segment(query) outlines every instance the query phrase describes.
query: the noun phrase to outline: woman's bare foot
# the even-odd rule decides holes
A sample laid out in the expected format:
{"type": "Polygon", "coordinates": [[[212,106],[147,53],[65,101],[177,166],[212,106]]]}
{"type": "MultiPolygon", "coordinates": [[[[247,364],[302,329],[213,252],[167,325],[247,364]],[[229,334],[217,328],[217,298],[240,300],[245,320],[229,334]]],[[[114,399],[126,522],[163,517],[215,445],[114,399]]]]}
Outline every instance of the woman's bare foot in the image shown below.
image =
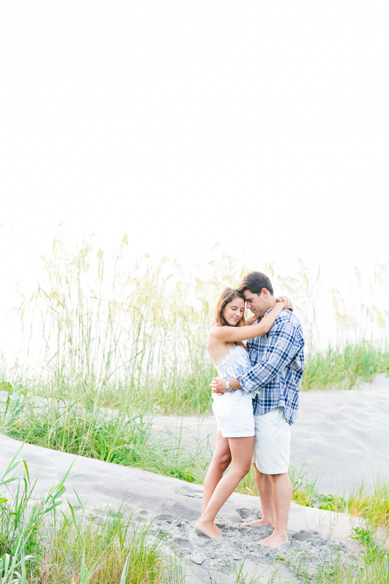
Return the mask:
{"type": "Polygon", "coordinates": [[[202,534],[212,539],[213,538],[220,538],[222,537],[221,530],[212,522],[204,522],[201,518],[196,522],[195,527],[195,529],[202,534]]]}
{"type": "Polygon", "coordinates": [[[263,546],[266,546],[272,548],[277,548],[289,542],[287,534],[277,534],[273,533],[272,535],[257,542],[258,543],[263,546]]]}
{"type": "Polygon", "coordinates": [[[265,518],[261,518],[261,519],[248,522],[239,523],[238,525],[241,526],[260,525],[267,525],[272,526],[274,525],[274,521],[270,520],[268,520],[265,518]]]}

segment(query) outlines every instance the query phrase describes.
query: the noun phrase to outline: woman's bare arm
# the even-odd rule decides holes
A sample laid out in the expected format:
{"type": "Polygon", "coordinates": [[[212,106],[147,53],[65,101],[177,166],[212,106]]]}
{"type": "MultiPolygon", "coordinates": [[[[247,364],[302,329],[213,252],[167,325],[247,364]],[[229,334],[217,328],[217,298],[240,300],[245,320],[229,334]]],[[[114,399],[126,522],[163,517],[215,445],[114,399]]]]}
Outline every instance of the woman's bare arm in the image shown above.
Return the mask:
{"type": "Polygon", "coordinates": [[[224,342],[233,342],[245,340],[266,334],[270,330],[276,319],[284,308],[286,304],[283,302],[277,302],[276,306],[272,309],[270,313],[263,317],[257,325],[239,327],[225,326],[219,327],[213,330],[213,333],[217,340],[224,342]]]}
{"type": "MultiPolygon", "coordinates": [[[[284,302],[285,306],[285,308],[289,309],[293,312],[293,306],[292,302],[288,297],[283,295],[276,298],[277,303],[278,302],[284,302]]],[[[252,325],[257,319],[256,315],[251,315],[245,319],[245,325],[248,326],[252,325]]]]}

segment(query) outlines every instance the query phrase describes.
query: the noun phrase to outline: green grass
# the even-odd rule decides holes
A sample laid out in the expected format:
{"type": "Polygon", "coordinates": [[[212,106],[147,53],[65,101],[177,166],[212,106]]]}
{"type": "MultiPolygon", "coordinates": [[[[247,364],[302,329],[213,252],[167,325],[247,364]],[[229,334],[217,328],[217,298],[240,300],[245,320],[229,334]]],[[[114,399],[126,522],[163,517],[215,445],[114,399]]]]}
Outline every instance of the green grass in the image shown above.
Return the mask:
{"type": "MultiPolygon", "coordinates": [[[[345,497],[338,494],[322,494],[317,490],[316,481],[308,482],[303,468],[297,470],[291,464],[289,472],[292,485],[292,501],[300,506],[314,507],[333,512],[346,513],[362,517],[372,529],[381,528],[389,531],[389,480],[383,483],[378,481],[372,489],[366,489],[362,484],[359,489],[345,497]]],[[[250,471],[238,486],[237,492],[248,495],[257,495],[253,466],[250,471]]]]}
{"type": "MultiPolygon", "coordinates": [[[[13,438],[49,448],[126,466],[138,467],[151,472],[181,479],[190,482],[201,484],[210,458],[210,452],[198,441],[195,452],[183,446],[181,438],[166,430],[163,436],[155,437],[152,431],[152,420],[144,416],[127,414],[120,411],[108,414],[106,410],[86,408],[60,400],[51,400],[40,405],[34,404],[31,397],[21,392],[14,392],[9,395],[3,415],[0,421],[0,430],[13,438]]],[[[379,484],[370,492],[362,487],[347,498],[334,494],[324,495],[317,491],[315,482],[307,482],[303,468],[298,471],[291,466],[290,473],[293,489],[292,501],[300,505],[315,507],[336,512],[344,512],[364,517],[373,527],[382,526],[389,529],[389,483],[379,484]]],[[[255,495],[256,491],[253,468],[240,483],[237,491],[244,494],[255,495]]]]}
{"type": "MultiPolygon", "coordinates": [[[[63,379],[59,387],[54,383],[45,383],[34,380],[12,383],[5,376],[0,383],[0,390],[19,391],[33,395],[48,397],[54,399],[62,399],[67,402],[81,404],[93,411],[102,407],[108,407],[133,412],[157,414],[202,414],[211,410],[212,400],[209,384],[216,372],[205,353],[203,359],[197,363],[184,374],[178,371],[173,375],[162,372],[160,377],[148,377],[142,385],[132,380],[129,386],[122,382],[117,384],[107,383],[102,391],[97,384],[89,387],[79,383],[72,384],[70,380],[63,379]]],[[[360,381],[372,381],[376,374],[389,374],[389,350],[378,347],[372,343],[362,342],[354,345],[347,345],[341,349],[329,348],[326,352],[307,354],[301,391],[336,389],[350,390],[360,381]]]]}
{"type": "MultiPolygon", "coordinates": [[[[345,563],[343,558],[335,554],[324,562],[315,575],[309,572],[303,557],[299,567],[296,571],[297,581],[303,584],[386,584],[389,580],[389,554],[382,547],[368,548],[361,546],[359,552],[352,563],[345,563]]],[[[284,563],[288,566],[288,560],[284,563]]]]}
{"type": "MultiPolygon", "coordinates": [[[[70,468],[58,485],[53,486],[40,502],[33,496],[36,489],[36,482],[31,481],[28,466],[25,462],[17,459],[20,449],[14,456],[0,481],[0,514],[1,520],[0,575],[2,584],[101,584],[186,584],[181,566],[165,554],[161,546],[163,540],[149,535],[150,525],[142,526],[133,522],[131,517],[125,517],[120,510],[103,513],[103,519],[97,523],[86,518],[82,502],[78,498],[79,508],[78,512],[68,501],[66,505],[63,500],[66,489],[66,481],[70,468]],[[21,476],[14,476],[13,471],[22,466],[21,476]],[[9,487],[12,483],[15,487],[12,492],[9,487]]],[[[354,529],[353,539],[359,543],[359,553],[346,563],[338,556],[327,558],[317,574],[313,575],[306,570],[303,558],[298,564],[286,555],[278,559],[291,567],[296,574],[299,582],[311,582],[315,584],[381,584],[389,580],[389,554],[377,540],[375,528],[359,527],[354,529]]],[[[236,581],[242,584],[257,584],[265,580],[243,578],[242,570],[236,570],[236,581]]]]}
{"type": "MultiPolygon", "coordinates": [[[[57,582],[117,582],[122,584],[121,578],[126,574],[124,582],[139,583],[163,582],[167,569],[173,570],[170,582],[180,581],[179,571],[167,568],[166,560],[159,552],[158,541],[150,546],[147,530],[131,532],[131,539],[126,538],[129,522],[123,524],[120,512],[101,526],[83,522],[72,507],[61,523],[54,523],[49,538],[44,531],[45,519],[61,502],[66,477],[36,504],[31,498],[35,485],[30,479],[26,463],[22,479],[10,478],[11,471],[16,467],[16,453],[0,483],[1,536],[0,541],[0,570],[4,576],[3,584],[18,582],[34,584],[57,582]],[[4,491],[9,481],[19,480],[15,496],[11,497],[4,491]],[[15,573],[22,574],[19,580],[14,579],[15,573]],[[32,514],[26,511],[32,503],[32,514]]],[[[49,411],[37,415],[31,405],[16,396],[14,402],[8,404],[6,417],[9,431],[14,429],[14,436],[20,439],[31,424],[44,446],[50,440],[64,450],[118,463],[135,465],[152,471],[201,483],[204,470],[196,458],[180,460],[177,453],[170,455],[169,450],[150,441],[149,425],[130,418],[130,423],[113,424],[112,420],[97,419],[97,413],[82,418],[78,410],[78,426],[65,408],[62,414],[72,428],[77,428],[79,433],[68,434],[65,424],[58,424],[59,417],[50,421],[49,411]],[[123,441],[118,437],[121,432],[130,432],[123,441]],[[47,419],[47,424],[38,423],[37,417],[47,419]],[[99,428],[97,433],[92,431],[92,427],[99,428]],[[66,439],[70,437],[68,450],[66,439]],[[59,429],[58,434],[54,429],[56,425],[59,429]]],[[[347,512],[359,515],[366,520],[366,528],[355,529],[355,537],[362,545],[357,568],[351,577],[344,566],[334,563],[329,572],[324,570],[311,581],[304,572],[303,563],[299,572],[302,581],[327,582],[381,582],[374,579],[376,573],[388,575],[387,555],[376,541],[375,529],[379,527],[387,531],[389,526],[389,484],[379,485],[369,492],[362,488],[347,498],[336,495],[322,495],[316,490],[315,485],[306,482],[304,473],[291,468],[290,474],[293,486],[293,499],[296,503],[334,511],[347,512]]],[[[256,495],[256,489],[252,470],[237,488],[241,493],[256,495]]],[[[181,458],[183,448],[178,447],[181,458]]]]}
{"type": "Polygon", "coordinates": [[[359,544],[359,552],[355,559],[351,568],[340,559],[336,559],[333,563],[330,569],[322,567],[314,578],[310,579],[308,574],[302,574],[303,582],[313,582],[316,584],[383,584],[389,582],[389,551],[379,544],[377,544],[377,538],[375,529],[355,527],[352,539],[356,540],[359,544]]]}
{"type": "Polygon", "coordinates": [[[201,444],[197,444],[197,450],[192,453],[182,447],[180,440],[171,433],[166,432],[163,440],[153,438],[151,420],[141,415],[128,415],[123,412],[114,412],[109,416],[106,410],[88,409],[75,404],[70,404],[61,400],[53,400],[39,407],[35,406],[27,395],[20,392],[14,392],[8,398],[3,416],[0,420],[0,430],[15,439],[53,449],[126,466],[138,467],[142,469],[191,482],[200,482],[207,462],[202,451],[201,444]]]}
{"type": "Polygon", "coordinates": [[[84,582],[89,574],[88,582],[95,584],[117,583],[122,584],[161,584],[167,581],[178,584],[183,580],[179,572],[164,555],[160,548],[161,538],[153,541],[148,532],[149,526],[143,527],[133,526],[130,520],[122,517],[120,512],[112,513],[101,525],[86,521],[82,515],[76,515],[72,508],[56,528],[51,537],[46,564],[42,569],[47,574],[44,582],[51,583],[70,582],[84,582]]]}
{"type": "Polygon", "coordinates": [[[381,373],[389,375],[389,350],[375,346],[373,343],[362,342],[355,344],[348,344],[342,348],[328,348],[326,352],[319,352],[307,355],[304,371],[302,386],[302,391],[332,389],[351,389],[359,381],[371,381],[375,375],[381,373]]]}
{"type": "MultiPolygon", "coordinates": [[[[52,255],[43,258],[37,291],[27,300],[22,294],[18,308],[19,322],[12,321],[12,327],[19,327],[21,344],[26,347],[15,363],[4,363],[0,375],[0,385],[3,389],[22,388],[29,393],[82,404],[93,409],[102,407],[121,408],[126,411],[172,414],[202,414],[211,409],[210,381],[215,372],[206,349],[206,339],[212,320],[213,309],[221,290],[226,286],[237,286],[247,269],[231,257],[223,256],[203,269],[188,274],[177,262],[162,258],[158,260],[145,256],[134,262],[125,236],[114,255],[108,259],[102,249],[95,249],[92,238],[86,238],[72,249],[59,239],[54,240],[52,255]]],[[[291,277],[277,277],[271,265],[262,268],[270,274],[277,288],[292,297],[296,311],[303,324],[308,348],[302,390],[340,388],[351,389],[358,380],[371,380],[376,373],[389,373],[389,350],[383,334],[388,324],[389,314],[378,306],[356,306],[363,333],[356,327],[355,314],[348,314],[337,292],[333,292],[334,310],[332,315],[337,323],[339,336],[350,340],[324,352],[316,350],[314,342],[317,327],[315,301],[323,289],[320,274],[313,278],[301,261],[300,270],[291,277]],[[365,330],[376,331],[377,343],[360,341],[365,337],[365,330]]],[[[370,285],[383,289],[387,275],[383,266],[370,285]]]]}
{"type": "Polygon", "coordinates": [[[9,464],[0,482],[0,518],[1,522],[0,543],[0,572],[2,584],[10,584],[16,582],[25,582],[31,565],[35,565],[42,559],[41,530],[45,517],[61,503],[61,497],[65,490],[64,483],[68,474],[67,472],[62,480],[45,495],[42,500],[34,503],[32,497],[36,484],[36,479],[32,484],[27,465],[23,460],[23,478],[11,476],[12,472],[22,461],[16,459],[21,447],[9,464]],[[16,482],[16,487],[13,494],[8,493],[10,483],[16,482]]]}
{"type": "MultiPolygon", "coordinates": [[[[19,306],[21,340],[28,349],[16,362],[4,364],[0,376],[0,389],[10,392],[6,410],[0,421],[0,430],[17,439],[59,450],[143,469],[201,484],[209,457],[200,447],[191,455],[172,434],[162,442],[153,437],[147,414],[203,414],[211,409],[210,379],[215,373],[205,347],[215,301],[224,285],[237,286],[245,270],[231,257],[224,257],[199,274],[187,276],[177,262],[142,257],[135,266],[129,259],[127,241],[124,237],[116,255],[106,259],[103,250],[95,250],[90,239],[71,251],[59,240],[54,241],[52,256],[44,258],[39,287],[29,301],[22,297],[19,306]],[[32,402],[33,395],[48,398],[50,402],[38,409],[32,402]],[[101,408],[112,408],[118,415],[109,419],[101,408]]],[[[358,381],[371,381],[378,373],[389,374],[389,349],[382,333],[388,325],[388,313],[376,306],[356,308],[362,316],[363,328],[378,331],[377,342],[360,341],[365,337],[356,327],[355,314],[347,313],[338,293],[332,294],[339,338],[349,338],[347,342],[320,352],[315,347],[315,299],[322,287],[319,275],[314,280],[301,262],[301,271],[289,278],[277,278],[270,265],[266,269],[279,289],[291,296],[306,333],[308,347],[302,390],[352,389],[358,381]]],[[[388,487],[384,484],[367,493],[362,489],[346,499],[336,495],[321,495],[297,473],[292,471],[293,500],[299,504],[352,513],[365,517],[371,530],[376,526],[388,527],[388,487]]],[[[0,494],[2,525],[0,540],[0,570],[25,575],[26,566],[41,561],[43,552],[38,520],[23,531],[18,518],[25,515],[22,507],[7,516],[8,501],[0,494]]],[[[101,533],[89,532],[90,548],[74,523],[57,532],[73,560],[64,570],[63,581],[82,582],[98,557],[101,533]],[[85,542],[79,549],[72,538],[85,542]]],[[[372,568],[387,582],[387,558],[372,548],[370,565],[362,561],[360,570],[346,576],[342,565],[323,576],[322,582],[374,582],[372,568]]],[[[239,491],[253,495],[256,491],[252,471],[240,484],[239,491]]],[[[151,565],[158,566],[157,550],[150,550],[151,565]]],[[[384,274],[377,274],[377,285],[384,286],[384,274]]],[[[125,551],[121,557],[121,571],[129,555],[125,551]]],[[[116,542],[111,549],[121,555],[120,543],[116,542]]],[[[50,556],[50,567],[43,577],[48,577],[55,562],[50,556]]],[[[144,579],[153,571],[138,569],[144,579]]],[[[39,518],[46,506],[35,510],[39,518]]],[[[8,584],[14,576],[10,575],[1,584],[8,584]]]]}
{"type": "Polygon", "coordinates": [[[350,493],[347,497],[336,494],[321,494],[316,491],[313,494],[313,502],[317,504],[318,508],[335,512],[347,513],[358,516],[363,517],[367,522],[370,527],[389,529],[389,481],[385,483],[376,483],[373,489],[365,489],[362,485],[357,491],[350,493]]]}
{"type": "Polygon", "coordinates": [[[21,447],[13,458],[0,481],[0,515],[1,523],[0,546],[0,578],[2,584],[108,584],[163,584],[167,582],[174,584],[184,583],[180,567],[162,553],[159,539],[149,537],[149,526],[140,526],[132,522],[131,517],[124,518],[120,510],[106,514],[104,521],[98,524],[86,520],[82,503],[79,499],[81,509],[78,513],[68,501],[67,509],[57,513],[59,506],[64,504],[61,498],[66,490],[65,484],[70,468],[58,485],[54,486],[40,501],[34,502],[33,496],[37,482],[31,482],[28,466],[25,461],[17,460],[21,447]],[[23,468],[22,476],[13,476],[12,471],[22,464],[23,468]],[[16,482],[16,487],[12,493],[8,493],[10,484],[16,482]]]}

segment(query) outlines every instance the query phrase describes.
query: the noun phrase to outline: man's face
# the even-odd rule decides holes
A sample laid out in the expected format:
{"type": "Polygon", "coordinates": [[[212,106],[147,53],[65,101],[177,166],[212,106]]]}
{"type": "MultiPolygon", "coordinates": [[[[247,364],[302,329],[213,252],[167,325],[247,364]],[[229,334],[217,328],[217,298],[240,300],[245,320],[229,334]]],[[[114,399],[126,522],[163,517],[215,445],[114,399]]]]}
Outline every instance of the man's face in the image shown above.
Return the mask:
{"type": "Polygon", "coordinates": [[[267,303],[267,298],[266,289],[262,289],[260,294],[253,293],[249,290],[245,290],[243,294],[244,294],[247,309],[251,310],[251,312],[257,317],[263,317],[268,308],[267,303]]]}

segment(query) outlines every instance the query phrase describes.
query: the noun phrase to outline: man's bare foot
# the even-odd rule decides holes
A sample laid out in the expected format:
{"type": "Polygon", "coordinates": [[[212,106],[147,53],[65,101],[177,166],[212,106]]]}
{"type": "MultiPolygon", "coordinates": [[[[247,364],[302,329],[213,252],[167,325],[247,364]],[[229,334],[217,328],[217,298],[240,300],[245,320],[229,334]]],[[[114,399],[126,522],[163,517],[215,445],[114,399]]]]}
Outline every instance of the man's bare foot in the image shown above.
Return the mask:
{"type": "Polygon", "coordinates": [[[242,527],[244,526],[257,525],[266,525],[273,526],[274,524],[275,523],[271,520],[267,520],[266,518],[261,518],[261,519],[248,522],[239,523],[238,525],[242,527]]]}
{"type": "Polygon", "coordinates": [[[201,518],[196,522],[195,527],[195,529],[200,533],[212,539],[213,538],[222,538],[221,530],[212,522],[204,522],[201,518]]]}
{"type": "Polygon", "coordinates": [[[273,533],[272,535],[257,542],[258,543],[263,546],[266,546],[272,548],[277,548],[289,542],[287,534],[277,534],[273,533]]]}

